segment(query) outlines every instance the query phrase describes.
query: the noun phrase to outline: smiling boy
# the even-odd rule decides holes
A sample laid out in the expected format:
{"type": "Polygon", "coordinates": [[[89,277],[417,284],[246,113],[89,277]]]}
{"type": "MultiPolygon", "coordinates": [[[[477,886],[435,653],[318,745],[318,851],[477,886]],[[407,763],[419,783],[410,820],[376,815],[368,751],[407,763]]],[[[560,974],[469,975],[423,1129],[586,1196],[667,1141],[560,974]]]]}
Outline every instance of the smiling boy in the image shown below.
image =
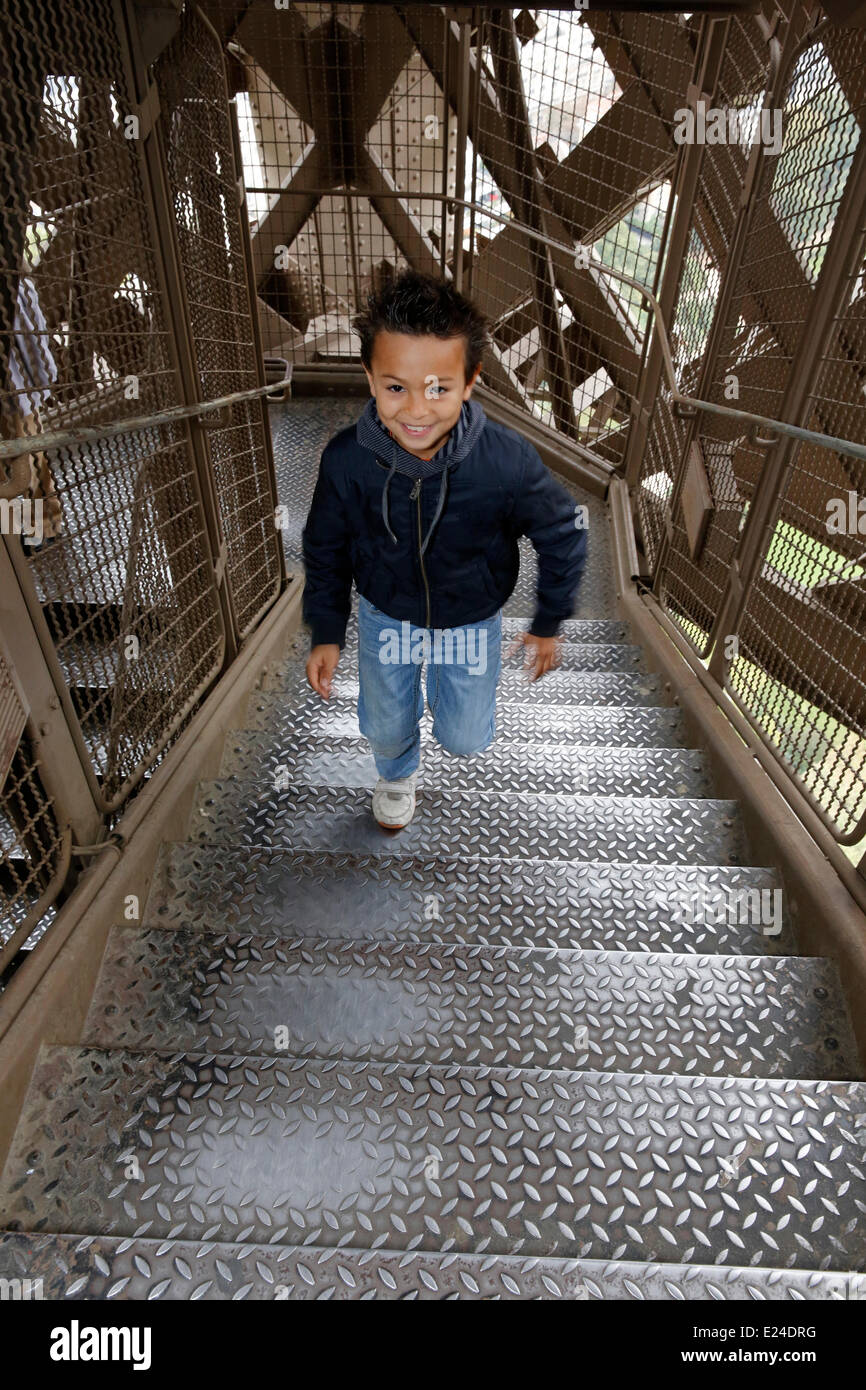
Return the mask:
{"type": "Polygon", "coordinates": [[[515,587],[519,565],[518,537],[528,535],[539,558],[536,609],[531,625],[510,650],[525,646],[533,680],[557,665],[558,627],[571,613],[585,562],[586,536],[579,510],[543,464],[536,450],[513,429],[489,420],[472,396],[488,335],[486,321],[473,304],[449,284],[409,270],[368,299],[366,309],[353,322],[372,396],[357,424],[340,431],[325,448],[303,537],[305,569],[304,618],[313,631],[306,671],[310,686],[327,700],[345,639],[353,579],[359,593],[359,726],[372,747],[379,778],[373,797],[373,815],[385,829],[402,829],[414,815],[423,707],[421,663],[426,658],[426,692],[436,741],[455,756],[468,756],[487,748],[494,737],[496,688],[501,666],[501,609],[515,587]]]}

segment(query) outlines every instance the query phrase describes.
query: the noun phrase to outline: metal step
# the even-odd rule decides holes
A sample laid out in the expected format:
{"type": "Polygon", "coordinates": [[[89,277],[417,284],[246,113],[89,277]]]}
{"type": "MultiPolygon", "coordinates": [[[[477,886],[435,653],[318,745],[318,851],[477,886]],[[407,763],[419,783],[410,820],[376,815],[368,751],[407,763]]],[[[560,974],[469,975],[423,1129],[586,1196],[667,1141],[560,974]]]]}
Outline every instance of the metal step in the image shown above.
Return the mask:
{"type": "Polygon", "coordinates": [[[484,946],[528,946],[685,953],[790,954],[795,947],[779,878],[773,870],[748,867],[583,862],[578,860],[354,855],[237,848],[226,845],[167,843],[162,846],[144,914],[145,925],[210,932],[272,933],[288,938],[295,936],[457,943],[484,946]]]}
{"type": "MultiPolygon", "coordinates": [[[[630,639],[629,624],[619,619],[568,619],[561,624],[558,635],[564,643],[596,643],[605,644],[628,643],[630,639]]],[[[303,624],[288,644],[287,653],[305,659],[310,647],[311,630],[303,624]]],[[[508,641],[512,641],[526,629],[526,623],[519,617],[502,616],[502,636],[508,641]]],[[[344,654],[357,654],[357,611],[353,608],[347,627],[344,654]]]]}
{"type": "Polygon", "coordinates": [[[833,1271],[664,1264],[449,1254],[405,1250],[377,1251],[306,1245],[302,1247],[111,1237],[0,1233],[0,1278],[42,1280],[42,1296],[48,1300],[219,1301],[425,1299],[636,1301],[841,1301],[866,1298],[866,1276],[833,1271]]]}
{"type": "MultiPolygon", "coordinates": [[[[475,789],[508,792],[521,792],[529,777],[536,792],[701,797],[711,795],[712,783],[703,754],[697,750],[583,746],[572,747],[546,743],[501,743],[467,759],[455,757],[433,743],[424,750],[417,786],[441,792],[475,789]]],[[[321,741],[314,744],[302,731],[292,741],[277,742],[270,733],[248,731],[229,737],[219,776],[266,782],[279,789],[298,783],[374,788],[379,776],[366,740],[321,741]]]]}
{"type": "MultiPolygon", "coordinates": [[[[644,671],[644,657],[642,647],[619,642],[614,643],[568,642],[562,641],[559,650],[559,669],[589,672],[644,671]]],[[[271,668],[278,678],[281,672],[290,673],[305,665],[309,649],[309,640],[297,640],[284,659],[271,668]]],[[[340,671],[357,673],[357,641],[349,641],[341,654],[340,671]]],[[[509,643],[507,639],[502,651],[503,671],[519,672],[524,662],[524,654],[517,650],[510,658],[507,654],[509,643]]],[[[443,645],[443,653],[447,656],[449,649],[443,645]]]]}
{"type": "MultiPolygon", "coordinates": [[[[587,672],[555,670],[532,682],[522,670],[505,668],[498,683],[498,705],[509,702],[578,705],[653,706],[665,703],[661,676],[636,672],[587,672]]],[[[316,708],[324,701],[308,686],[303,663],[289,663],[284,667],[271,672],[263,679],[263,689],[282,692],[299,707],[316,708]]],[[[332,698],[358,700],[358,682],[355,675],[338,670],[335,676],[332,698]]]]}
{"type": "MultiPolygon", "coordinates": [[[[496,712],[496,748],[502,742],[524,742],[665,748],[683,745],[684,735],[681,710],[675,708],[631,706],[621,708],[608,705],[559,705],[499,703],[496,712]]],[[[251,730],[269,735],[277,742],[305,735],[312,745],[328,738],[361,738],[355,703],[335,695],[328,702],[310,692],[302,707],[287,701],[283,691],[255,691],[249,699],[243,730],[228,736],[226,749],[251,730]]],[[[422,743],[431,741],[432,719],[427,708],[420,724],[422,743]]]]}
{"type": "Polygon", "coordinates": [[[82,1040],[87,1046],[141,1050],[307,1056],[480,1066],[585,1069],[597,1071],[858,1079],[862,1075],[835,965],[825,959],[678,955],[305,940],[116,927],[111,933],[82,1040]]]}
{"type": "Polygon", "coordinates": [[[559,794],[419,791],[414,820],[397,834],[382,830],[372,818],[369,792],[360,789],[297,785],[286,791],[276,791],[267,784],[231,779],[199,784],[190,819],[189,840],[242,846],[382,854],[403,853],[551,858],[720,864],[745,862],[747,856],[736,802],[714,799],[587,796],[559,794]]]}
{"type": "Polygon", "coordinates": [[[0,1187],[0,1226],[15,1230],[296,1245],[304,1244],[599,1259],[866,1270],[866,1203],[863,1198],[866,1082],[639,1076],[179,1054],[170,1056],[54,1046],[37,1063],[0,1187]]]}

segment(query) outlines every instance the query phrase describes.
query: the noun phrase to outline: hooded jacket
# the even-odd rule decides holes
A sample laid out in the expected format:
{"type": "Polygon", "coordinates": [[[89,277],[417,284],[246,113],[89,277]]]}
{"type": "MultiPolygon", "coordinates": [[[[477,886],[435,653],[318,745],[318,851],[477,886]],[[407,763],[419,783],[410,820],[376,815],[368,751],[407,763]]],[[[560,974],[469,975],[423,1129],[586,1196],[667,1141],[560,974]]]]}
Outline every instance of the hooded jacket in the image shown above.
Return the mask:
{"type": "Polygon", "coordinates": [[[357,423],[340,431],[324,449],[303,539],[306,580],[303,604],[304,619],[311,629],[311,647],[330,642],[343,646],[350,609],[352,581],[368,602],[397,621],[407,620],[420,627],[447,629],[490,618],[503,606],[515,587],[519,566],[518,537],[528,535],[538,555],[537,608],[529,631],[541,637],[553,636],[572,610],[585,563],[587,532],[578,525],[573,501],[544,465],[537,451],[514,430],[488,419],[478,401],[467,401],[444,446],[428,461],[405,451],[380,421],[372,396],[357,423]]]}

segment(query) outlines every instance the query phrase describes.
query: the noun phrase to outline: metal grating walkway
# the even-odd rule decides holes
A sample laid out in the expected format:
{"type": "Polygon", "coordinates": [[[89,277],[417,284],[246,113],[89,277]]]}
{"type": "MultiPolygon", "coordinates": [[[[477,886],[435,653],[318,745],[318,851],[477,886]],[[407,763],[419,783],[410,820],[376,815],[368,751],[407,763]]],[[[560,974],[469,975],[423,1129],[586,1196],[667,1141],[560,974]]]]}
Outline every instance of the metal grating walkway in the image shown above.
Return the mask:
{"type": "MultiPolygon", "coordinates": [[[[581,497],[591,510],[590,572],[567,636],[563,669],[531,687],[515,669],[502,680],[497,741],[487,753],[459,762],[425,739],[417,819],[399,836],[385,836],[370,819],[371,760],[357,729],[351,639],[327,706],[303,687],[303,636],[251,699],[245,727],[228,735],[219,779],[201,784],[185,843],[164,844],[142,926],[114,928],[81,1044],[42,1052],[0,1187],[0,1275],[40,1274],[52,1298],[309,1298],[828,1299],[866,1294],[866,1094],[836,969],[829,961],[798,956],[774,869],[752,864],[735,803],[715,798],[703,753],[685,747],[681,719],[615,615],[603,505],[581,497]]],[[[291,569],[322,443],[359,410],[358,401],[308,401],[273,409],[281,501],[291,509],[286,539],[291,569]]],[[[532,606],[532,554],[505,614],[515,631],[532,606]]]]}

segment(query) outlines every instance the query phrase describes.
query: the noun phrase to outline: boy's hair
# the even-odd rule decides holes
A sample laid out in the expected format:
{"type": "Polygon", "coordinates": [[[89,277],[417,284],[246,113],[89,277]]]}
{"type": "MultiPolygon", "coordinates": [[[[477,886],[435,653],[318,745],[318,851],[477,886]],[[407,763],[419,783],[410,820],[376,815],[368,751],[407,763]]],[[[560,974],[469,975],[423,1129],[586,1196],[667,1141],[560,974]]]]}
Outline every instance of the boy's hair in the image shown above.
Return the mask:
{"type": "Polygon", "coordinates": [[[413,270],[407,270],[368,296],[365,309],[352,320],[352,327],[361,339],[361,358],[365,368],[370,369],[376,334],[381,331],[418,335],[428,334],[444,339],[463,336],[465,340],[464,381],[468,381],[482,358],[488,339],[488,320],[469,299],[461,294],[449,283],[413,270]]]}

